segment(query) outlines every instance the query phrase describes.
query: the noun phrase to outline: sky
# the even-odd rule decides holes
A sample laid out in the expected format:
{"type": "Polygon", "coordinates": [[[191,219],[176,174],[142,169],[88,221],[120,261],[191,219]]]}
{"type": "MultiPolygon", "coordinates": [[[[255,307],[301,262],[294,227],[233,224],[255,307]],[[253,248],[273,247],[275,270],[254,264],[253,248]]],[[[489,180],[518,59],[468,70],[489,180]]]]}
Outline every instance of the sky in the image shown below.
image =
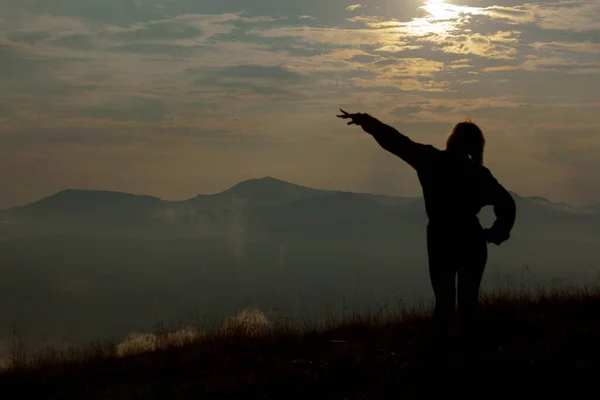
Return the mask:
{"type": "Polygon", "coordinates": [[[487,139],[486,164],[505,187],[522,195],[537,195],[574,204],[600,203],[600,112],[600,1],[580,0],[529,2],[518,0],[353,0],[0,0],[0,209],[28,203],[67,188],[113,190],[178,200],[221,191],[245,179],[269,176],[312,187],[411,196],[422,194],[415,172],[397,158],[381,149],[369,135],[335,117],[339,109],[369,113],[418,141],[442,148],[454,124],[468,117],[482,127],[487,139]]]}

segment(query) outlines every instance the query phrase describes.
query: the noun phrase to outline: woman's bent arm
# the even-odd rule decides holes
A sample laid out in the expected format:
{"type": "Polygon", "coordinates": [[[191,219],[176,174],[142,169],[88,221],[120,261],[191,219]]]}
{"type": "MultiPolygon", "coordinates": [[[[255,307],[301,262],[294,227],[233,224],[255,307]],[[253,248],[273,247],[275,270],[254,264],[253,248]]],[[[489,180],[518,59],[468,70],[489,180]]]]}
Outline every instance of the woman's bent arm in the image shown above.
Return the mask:
{"type": "Polygon", "coordinates": [[[516,216],[516,203],[510,194],[488,171],[489,175],[488,177],[490,184],[488,191],[489,204],[493,206],[496,217],[496,221],[487,231],[488,237],[488,241],[498,245],[510,238],[510,233],[515,224],[516,216]]]}

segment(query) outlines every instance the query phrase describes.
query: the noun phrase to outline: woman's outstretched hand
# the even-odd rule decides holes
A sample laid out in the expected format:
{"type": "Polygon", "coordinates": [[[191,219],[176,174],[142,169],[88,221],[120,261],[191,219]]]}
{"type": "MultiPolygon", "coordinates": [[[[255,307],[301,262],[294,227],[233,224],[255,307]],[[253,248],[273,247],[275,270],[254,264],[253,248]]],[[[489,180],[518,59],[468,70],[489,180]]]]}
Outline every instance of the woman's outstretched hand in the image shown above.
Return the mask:
{"type": "Polygon", "coordinates": [[[376,118],[374,118],[368,114],[362,113],[349,113],[341,109],[339,110],[343,113],[341,115],[337,115],[338,118],[345,119],[351,119],[346,125],[357,125],[363,127],[370,122],[374,122],[376,118]]]}

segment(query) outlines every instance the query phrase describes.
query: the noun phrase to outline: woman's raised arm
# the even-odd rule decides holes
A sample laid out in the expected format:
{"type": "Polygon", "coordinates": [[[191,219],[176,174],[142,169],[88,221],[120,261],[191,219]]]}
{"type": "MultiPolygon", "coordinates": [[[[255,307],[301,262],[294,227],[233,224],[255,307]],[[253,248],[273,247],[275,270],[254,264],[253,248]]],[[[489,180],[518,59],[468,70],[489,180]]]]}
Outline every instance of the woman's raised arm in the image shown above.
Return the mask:
{"type": "Polygon", "coordinates": [[[372,135],[382,148],[399,157],[412,166],[416,168],[424,157],[427,151],[434,147],[414,142],[408,137],[389,125],[385,124],[368,114],[362,113],[348,113],[341,109],[342,114],[336,116],[343,119],[350,119],[349,125],[357,125],[362,127],[364,131],[372,135]]]}

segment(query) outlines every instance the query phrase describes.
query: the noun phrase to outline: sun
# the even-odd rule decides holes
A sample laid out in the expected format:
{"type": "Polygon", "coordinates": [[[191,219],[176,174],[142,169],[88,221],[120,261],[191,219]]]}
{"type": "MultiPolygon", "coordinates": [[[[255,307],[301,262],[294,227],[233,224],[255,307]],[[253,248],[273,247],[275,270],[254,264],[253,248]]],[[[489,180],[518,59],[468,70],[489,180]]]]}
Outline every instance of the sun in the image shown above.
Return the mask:
{"type": "Polygon", "coordinates": [[[414,19],[405,25],[408,30],[415,36],[438,35],[447,35],[460,29],[471,16],[483,13],[481,9],[473,7],[455,5],[445,0],[424,0],[424,4],[420,8],[427,14],[423,17],[414,19]]]}
{"type": "Polygon", "coordinates": [[[450,4],[443,0],[425,0],[425,4],[421,8],[429,14],[429,18],[434,21],[445,20],[453,19],[457,17],[460,12],[460,7],[450,4]]]}
{"type": "Polygon", "coordinates": [[[425,11],[426,15],[420,18],[416,18],[406,24],[407,27],[413,35],[420,36],[435,34],[442,35],[447,33],[455,27],[456,20],[460,13],[454,5],[446,3],[444,0],[425,0],[424,4],[419,8],[425,11]]]}
{"type": "Polygon", "coordinates": [[[425,0],[425,3],[435,7],[437,5],[438,5],[442,6],[445,2],[445,0],[425,0]]]}

